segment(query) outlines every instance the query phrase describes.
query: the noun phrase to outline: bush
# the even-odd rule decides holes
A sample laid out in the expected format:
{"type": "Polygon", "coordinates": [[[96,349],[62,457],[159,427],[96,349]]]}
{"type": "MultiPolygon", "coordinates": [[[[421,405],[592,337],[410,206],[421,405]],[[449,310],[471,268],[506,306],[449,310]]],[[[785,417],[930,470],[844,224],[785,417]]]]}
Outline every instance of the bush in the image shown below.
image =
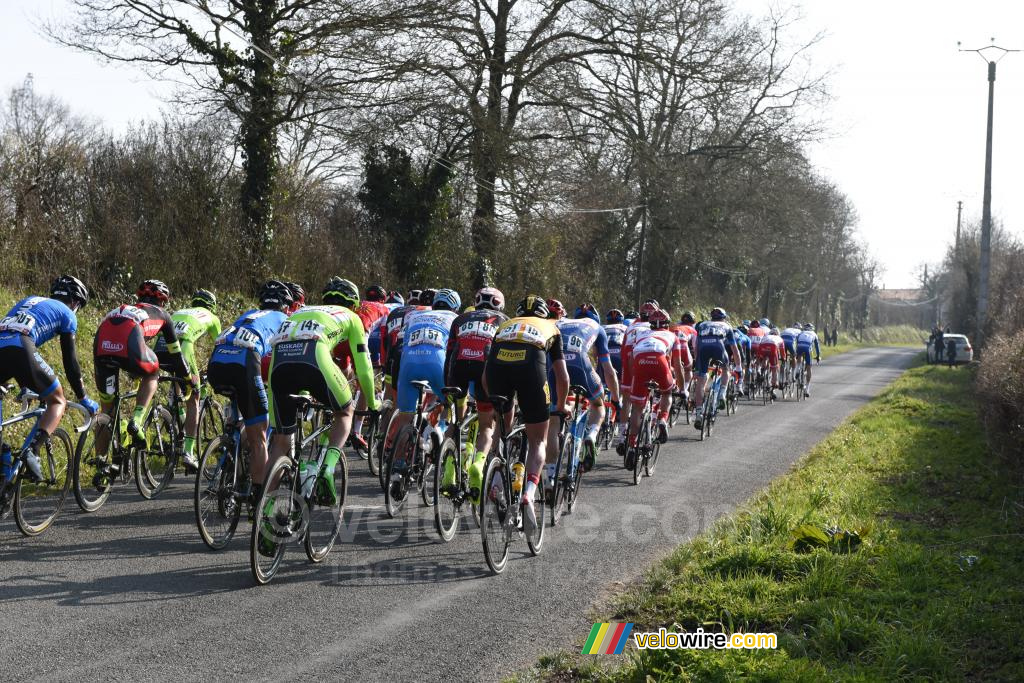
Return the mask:
{"type": "Polygon", "coordinates": [[[976,389],[979,399],[979,408],[991,448],[1000,454],[1024,462],[1024,372],[1024,330],[1013,335],[993,337],[986,348],[976,380],[976,389]]]}

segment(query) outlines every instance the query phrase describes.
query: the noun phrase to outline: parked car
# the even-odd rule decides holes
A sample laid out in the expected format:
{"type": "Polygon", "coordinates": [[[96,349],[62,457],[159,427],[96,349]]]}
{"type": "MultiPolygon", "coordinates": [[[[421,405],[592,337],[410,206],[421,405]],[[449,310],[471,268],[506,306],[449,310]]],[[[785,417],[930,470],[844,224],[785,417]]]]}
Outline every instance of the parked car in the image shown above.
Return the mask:
{"type": "Polygon", "coordinates": [[[927,342],[927,357],[929,362],[948,362],[945,348],[951,338],[956,341],[956,363],[970,363],[973,359],[973,349],[966,335],[946,333],[943,337],[943,348],[936,353],[934,341],[927,342]]]}

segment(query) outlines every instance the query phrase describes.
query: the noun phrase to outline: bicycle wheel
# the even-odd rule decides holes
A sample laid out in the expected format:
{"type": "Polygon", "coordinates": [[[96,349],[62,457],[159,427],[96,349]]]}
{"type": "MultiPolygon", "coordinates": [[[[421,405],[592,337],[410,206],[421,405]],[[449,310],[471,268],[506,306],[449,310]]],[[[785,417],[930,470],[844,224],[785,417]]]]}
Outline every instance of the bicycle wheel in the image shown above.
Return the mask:
{"type": "MultiPolygon", "coordinates": [[[[583,470],[582,463],[577,461],[573,474],[573,484],[571,496],[567,499],[567,511],[571,513],[579,496],[582,484],[583,470]]],[[[582,447],[584,449],[588,448],[588,441],[584,440],[582,447]]],[[[594,454],[596,461],[596,451],[594,454]]]]}
{"type": "Polygon", "coordinates": [[[391,423],[396,413],[393,405],[390,401],[386,401],[387,407],[383,408],[379,420],[381,432],[378,436],[378,450],[377,465],[378,471],[377,473],[382,492],[387,489],[387,462],[390,456],[390,452],[385,447],[387,436],[391,430],[391,423]]]}
{"type": "Polygon", "coordinates": [[[71,482],[70,467],[73,460],[73,451],[70,437],[63,429],[57,428],[50,437],[49,443],[42,448],[42,452],[38,453],[43,473],[43,479],[36,483],[30,482],[23,473],[19,478],[13,502],[14,516],[17,527],[26,536],[35,536],[46,530],[56,518],[63,506],[71,482]]]}
{"type": "Polygon", "coordinates": [[[536,515],[537,519],[537,527],[532,533],[528,531],[525,535],[530,552],[533,556],[537,556],[541,551],[543,544],[546,521],[543,513],[545,508],[545,496],[544,487],[540,486],[537,489],[537,496],[534,502],[535,511],[539,510],[540,514],[536,515]]]}
{"type": "Polygon", "coordinates": [[[435,503],[433,486],[429,485],[437,468],[433,465],[437,460],[441,445],[432,433],[430,437],[431,449],[429,452],[421,454],[423,464],[419,471],[416,482],[423,504],[428,507],[433,507],[435,503]]]}
{"type": "Polygon", "coordinates": [[[390,518],[396,517],[404,505],[408,497],[410,487],[414,484],[411,473],[413,468],[418,447],[418,435],[413,425],[405,425],[395,438],[393,446],[389,455],[385,478],[386,484],[384,490],[386,512],[390,518]],[[404,467],[400,472],[395,466],[396,460],[404,462],[404,467]]]}
{"type": "Polygon", "coordinates": [[[643,477],[644,471],[644,461],[650,445],[651,421],[651,413],[646,413],[643,417],[637,438],[635,449],[635,456],[633,462],[633,481],[634,485],[639,485],[643,477]]]}
{"type": "Polygon", "coordinates": [[[652,438],[650,445],[650,453],[645,463],[645,473],[647,477],[652,477],[654,473],[660,453],[661,443],[656,438],[652,438]]]}
{"type": "MultiPolygon", "coordinates": [[[[565,509],[567,485],[568,481],[566,475],[569,469],[569,461],[574,443],[574,436],[570,433],[562,439],[562,443],[558,453],[552,491],[552,495],[548,501],[551,511],[551,526],[556,526],[565,509]]],[[[538,489],[544,488],[545,481],[538,489]]],[[[544,508],[540,508],[543,517],[544,508]]]]}
{"type": "Polygon", "coordinates": [[[222,435],[208,443],[200,459],[200,465],[195,476],[194,506],[195,518],[200,537],[209,548],[216,550],[224,548],[235,533],[244,501],[238,499],[234,488],[235,468],[233,440],[227,435],[222,435]]]}
{"type": "Polygon", "coordinates": [[[175,435],[173,421],[169,412],[162,406],[154,410],[145,427],[146,448],[135,450],[135,478],[137,489],[144,499],[152,499],[163,491],[171,480],[177,458],[174,447],[175,435]]]}
{"type": "Polygon", "coordinates": [[[367,460],[370,473],[375,476],[379,477],[382,466],[384,443],[386,431],[394,404],[389,400],[384,400],[380,406],[380,412],[369,420],[371,428],[367,432],[364,428],[368,446],[368,455],[367,460]]]}
{"type": "Polygon", "coordinates": [[[225,433],[223,421],[223,408],[211,397],[201,402],[199,415],[196,448],[199,453],[205,452],[206,445],[225,433]]]}
{"type": "Polygon", "coordinates": [[[447,438],[441,448],[437,467],[433,468],[432,487],[435,501],[434,512],[435,527],[444,542],[450,541],[455,535],[459,522],[462,493],[459,483],[465,476],[461,471],[460,456],[457,443],[453,439],[447,438]],[[448,486],[444,486],[444,472],[451,467],[455,475],[454,482],[448,486]]]}
{"type": "Polygon", "coordinates": [[[79,437],[75,452],[72,477],[74,495],[79,506],[84,512],[95,512],[107,501],[113,486],[112,478],[99,478],[98,473],[110,460],[109,454],[113,447],[113,433],[111,416],[98,412],[94,417],[90,429],[82,433],[79,437]],[[96,453],[96,441],[98,437],[106,442],[108,454],[103,456],[96,453]]]}
{"type": "Polygon", "coordinates": [[[502,457],[493,457],[488,464],[483,478],[484,488],[482,493],[481,526],[482,544],[486,562],[492,573],[499,574],[506,568],[512,531],[511,496],[510,482],[502,457]]]}
{"type": "Polygon", "coordinates": [[[282,457],[277,460],[266,475],[266,482],[277,481],[276,486],[264,490],[258,503],[250,537],[250,566],[254,580],[260,585],[268,583],[278,571],[288,545],[302,529],[303,503],[296,490],[296,466],[288,457],[282,457]]]}
{"type": "Polygon", "coordinates": [[[343,453],[332,473],[337,499],[334,505],[321,505],[315,492],[312,501],[306,501],[309,513],[305,537],[305,551],[310,562],[318,563],[323,561],[331,551],[340,533],[347,490],[348,471],[346,458],[343,453]]]}

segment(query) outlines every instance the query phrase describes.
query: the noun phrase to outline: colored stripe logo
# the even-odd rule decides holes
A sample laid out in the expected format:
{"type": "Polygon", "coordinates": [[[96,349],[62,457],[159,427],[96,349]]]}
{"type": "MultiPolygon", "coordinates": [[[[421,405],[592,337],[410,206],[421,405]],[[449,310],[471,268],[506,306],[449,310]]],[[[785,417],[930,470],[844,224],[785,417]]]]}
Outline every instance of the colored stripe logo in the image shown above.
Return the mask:
{"type": "Polygon", "coordinates": [[[624,623],[607,622],[603,623],[595,623],[582,650],[582,654],[621,654],[633,628],[634,623],[624,623]]]}

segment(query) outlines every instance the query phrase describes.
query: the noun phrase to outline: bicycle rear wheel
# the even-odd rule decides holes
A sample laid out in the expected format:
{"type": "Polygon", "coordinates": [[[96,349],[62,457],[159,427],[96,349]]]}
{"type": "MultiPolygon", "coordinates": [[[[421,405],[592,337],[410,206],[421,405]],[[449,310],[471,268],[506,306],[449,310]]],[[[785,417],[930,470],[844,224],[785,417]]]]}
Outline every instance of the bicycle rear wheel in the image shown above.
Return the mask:
{"type": "Polygon", "coordinates": [[[29,481],[23,472],[20,476],[13,503],[15,521],[19,530],[26,536],[35,536],[46,530],[56,518],[63,506],[71,482],[70,469],[73,458],[72,444],[69,435],[62,428],[57,428],[51,436],[48,444],[37,454],[40,460],[44,479],[35,483],[29,481]]]}
{"type": "Polygon", "coordinates": [[[368,446],[368,467],[371,474],[380,478],[382,466],[385,436],[393,408],[393,404],[390,400],[386,400],[381,403],[379,414],[370,418],[370,430],[364,430],[368,446]]]}
{"type": "Polygon", "coordinates": [[[459,523],[462,491],[459,485],[465,475],[461,471],[460,457],[458,446],[453,439],[447,438],[441,448],[438,464],[434,469],[432,479],[432,488],[435,501],[434,512],[435,527],[444,542],[450,541],[455,536],[459,523]],[[450,468],[455,473],[454,482],[446,487],[443,481],[445,471],[450,468]]]}
{"type": "Polygon", "coordinates": [[[486,562],[492,573],[499,574],[504,570],[507,564],[509,547],[512,531],[512,519],[510,482],[502,458],[494,457],[489,462],[483,479],[484,487],[482,494],[481,524],[482,544],[486,562]]]}
{"type": "MultiPolygon", "coordinates": [[[[573,473],[573,484],[572,493],[567,502],[567,511],[571,513],[579,496],[582,484],[583,468],[581,463],[577,462],[573,473]]],[[[584,449],[588,448],[588,441],[584,440],[582,447],[584,449]]],[[[596,461],[596,451],[594,454],[596,461]]]]}
{"type": "Polygon", "coordinates": [[[652,418],[649,412],[644,415],[638,432],[633,463],[633,481],[634,485],[639,485],[644,475],[644,462],[650,446],[652,426],[652,418]]]}
{"type": "Polygon", "coordinates": [[[201,539],[210,549],[217,550],[224,548],[234,535],[244,501],[238,500],[234,487],[234,480],[236,469],[233,440],[227,435],[222,435],[208,443],[200,459],[200,465],[195,476],[194,507],[196,523],[201,539]]]}
{"type": "Polygon", "coordinates": [[[113,486],[113,480],[108,477],[100,478],[98,474],[110,461],[109,453],[114,448],[111,416],[97,412],[89,429],[80,435],[75,450],[72,478],[74,496],[80,508],[86,512],[95,512],[107,501],[113,486]],[[107,443],[107,455],[101,456],[95,451],[97,438],[107,443]]]}
{"type": "Polygon", "coordinates": [[[660,453],[661,443],[655,438],[651,440],[650,450],[650,454],[645,463],[645,473],[647,477],[653,477],[660,453]]]}
{"type": "Polygon", "coordinates": [[[440,450],[441,445],[432,434],[430,438],[431,448],[429,452],[421,454],[423,464],[419,471],[416,482],[423,504],[428,507],[433,507],[435,503],[434,492],[433,488],[430,483],[436,470],[435,463],[440,450]]]}
{"type": "Polygon", "coordinates": [[[332,474],[337,500],[334,505],[320,505],[315,492],[312,501],[305,501],[308,508],[308,520],[305,537],[305,551],[310,562],[318,563],[323,561],[331,551],[340,533],[347,490],[348,473],[347,468],[347,459],[343,453],[337,463],[332,474]]]}
{"type": "Polygon", "coordinates": [[[395,438],[387,463],[384,488],[386,513],[392,518],[396,517],[404,506],[409,494],[410,487],[414,485],[411,472],[415,462],[418,435],[413,425],[405,425],[395,438]],[[404,462],[404,468],[400,470],[395,466],[396,460],[404,462]]]}
{"type": "MultiPolygon", "coordinates": [[[[556,526],[565,509],[566,499],[567,480],[566,476],[570,466],[569,462],[575,441],[573,436],[570,432],[563,440],[558,453],[551,497],[548,502],[551,512],[551,526],[556,526]]],[[[537,488],[542,490],[544,482],[537,488]]],[[[540,508],[543,517],[544,508],[540,508]]]]}
{"type": "Polygon", "coordinates": [[[277,486],[265,488],[258,503],[250,537],[250,566],[254,580],[260,585],[268,583],[279,570],[288,544],[293,541],[301,527],[303,508],[302,500],[296,491],[296,466],[289,458],[283,457],[277,460],[266,476],[266,482],[277,481],[277,486]]]}
{"type": "Polygon", "coordinates": [[[223,409],[212,397],[201,402],[199,417],[196,448],[199,453],[205,452],[206,446],[225,432],[223,421],[223,409]]]}
{"type": "Polygon", "coordinates": [[[535,512],[539,510],[540,514],[536,514],[537,526],[533,531],[525,533],[527,544],[532,555],[537,556],[541,551],[543,545],[546,522],[544,513],[545,505],[545,498],[544,487],[538,485],[536,499],[534,503],[535,512]]]}
{"type": "Polygon", "coordinates": [[[172,478],[177,457],[174,446],[174,426],[170,412],[161,406],[155,409],[146,425],[145,435],[147,447],[135,450],[135,480],[138,491],[145,499],[152,499],[161,493],[167,486],[172,478]]]}

